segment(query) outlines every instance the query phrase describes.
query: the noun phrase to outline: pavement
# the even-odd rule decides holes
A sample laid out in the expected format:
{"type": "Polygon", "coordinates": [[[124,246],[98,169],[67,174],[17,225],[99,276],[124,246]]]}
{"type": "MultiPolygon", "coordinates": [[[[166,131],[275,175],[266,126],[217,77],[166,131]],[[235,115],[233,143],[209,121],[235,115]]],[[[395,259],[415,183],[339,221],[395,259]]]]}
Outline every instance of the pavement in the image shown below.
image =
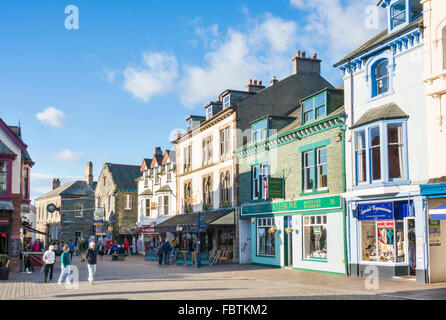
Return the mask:
{"type": "Polygon", "coordinates": [[[53,282],[43,283],[43,273],[36,269],[32,274],[20,273],[11,273],[9,281],[0,281],[0,300],[221,300],[254,300],[258,299],[275,300],[393,300],[413,299],[428,300],[446,299],[446,283],[436,284],[423,284],[406,280],[380,280],[376,289],[366,289],[366,279],[338,275],[286,269],[274,269],[251,265],[224,265],[204,266],[200,268],[185,266],[167,265],[159,266],[155,263],[144,261],[143,256],[132,256],[123,261],[111,261],[111,257],[105,257],[103,261],[98,261],[95,285],[91,286],[87,283],[88,272],[86,264],[80,262],[80,257],[74,257],[73,264],[79,269],[79,279],[78,288],[70,289],[56,283],[60,273],[60,260],[56,263],[53,282]]]}

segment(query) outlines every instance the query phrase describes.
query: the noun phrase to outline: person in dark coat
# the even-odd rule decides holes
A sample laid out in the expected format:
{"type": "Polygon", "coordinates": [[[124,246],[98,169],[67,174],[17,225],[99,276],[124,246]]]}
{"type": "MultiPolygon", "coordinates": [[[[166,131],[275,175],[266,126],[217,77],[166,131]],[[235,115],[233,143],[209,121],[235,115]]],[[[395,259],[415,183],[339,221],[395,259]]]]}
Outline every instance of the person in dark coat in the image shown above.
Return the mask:
{"type": "Polygon", "coordinates": [[[97,258],[97,251],[96,246],[94,241],[90,241],[88,249],[86,251],[85,258],[87,263],[89,274],[88,280],[90,285],[94,285],[94,276],[96,272],[97,258]]]}

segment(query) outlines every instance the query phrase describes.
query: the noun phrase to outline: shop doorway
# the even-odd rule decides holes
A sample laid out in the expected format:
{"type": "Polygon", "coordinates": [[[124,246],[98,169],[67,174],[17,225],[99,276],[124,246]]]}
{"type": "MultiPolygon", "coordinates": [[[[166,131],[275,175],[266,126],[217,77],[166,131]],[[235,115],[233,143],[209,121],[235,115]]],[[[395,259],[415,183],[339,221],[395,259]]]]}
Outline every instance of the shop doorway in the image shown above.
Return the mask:
{"type": "Polygon", "coordinates": [[[292,217],[285,217],[284,226],[285,226],[284,245],[284,262],[285,266],[290,267],[292,267],[293,263],[293,254],[292,246],[293,240],[292,223],[292,217]]]}
{"type": "Polygon", "coordinates": [[[415,223],[415,219],[413,218],[410,218],[406,219],[406,227],[407,233],[406,237],[408,245],[407,246],[408,261],[409,267],[409,275],[412,276],[416,276],[416,240],[415,223]]]}

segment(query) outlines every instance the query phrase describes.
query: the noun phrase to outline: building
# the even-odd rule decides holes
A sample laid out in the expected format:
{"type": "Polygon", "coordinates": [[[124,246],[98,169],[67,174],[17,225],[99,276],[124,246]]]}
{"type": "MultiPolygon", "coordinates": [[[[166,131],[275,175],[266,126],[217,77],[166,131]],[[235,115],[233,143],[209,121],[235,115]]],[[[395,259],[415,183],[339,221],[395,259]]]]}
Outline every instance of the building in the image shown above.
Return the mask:
{"type": "Polygon", "coordinates": [[[112,240],[122,241],[126,238],[130,241],[137,230],[138,212],[138,199],[136,179],[140,177],[140,166],[105,163],[99,177],[95,192],[96,204],[96,208],[100,208],[104,210],[105,214],[105,221],[108,232],[107,239],[112,240]]]}
{"type": "Polygon", "coordinates": [[[346,274],[345,206],[341,194],[344,190],[344,129],[343,90],[329,88],[317,91],[300,100],[300,106],[287,116],[274,116],[266,115],[252,123],[252,137],[249,143],[235,152],[238,158],[239,168],[239,197],[241,205],[241,234],[244,239],[252,239],[245,250],[250,256],[251,263],[281,268],[290,267],[295,269],[346,274]],[[263,128],[261,134],[257,133],[256,127],[263,128]]]}
{"type": "Polygon", "coordinates": [[[93,167],[90,161],[86,166],[86,176],[84,181],[76,181],[67,183],[61,186],[59,178],[52,181],[52,190],[36,199],[36,205],[37,215],[36,220],[38,233],[37,238],[41,239],[45,245],[55,240],[67,242],[71,239],[74,243],[78,243],[81,238],[87,239],[95,235],[93,220],[95,205],[94,188],[96,183],[93,180],[93,167]],[[58,210],[51,212],[48,211],[48,205],[54,204],[58,210]]]}
{"type": "Polygon", "coordinates": [[[427,184],[421,186],[421,192],[425,199],[426,213],[429,224],[429,255],[428,268],[429,282],[437,282],[446,281],[446,172],[446,148],[442,147],[446,144],[446,2],[441,0],[423,0],[422,3],[424,8],[424,79],[426,86],[426,108],[428,153],[429,157],[428,168],[429,180],[427,184]]]}
{"type": "MultiPolygon", "coordinates": [[[[233,262],[250,263],[250,255],[242,254],[250,240],[239,238],[238,164],[233,152],[247,143],[251,136],[251,122],[263,114],[284,116],[295,110],[302,98],[324,88],[333,88],[320,74],[320,61],[315,53],[312,58],[307,58],[305,53],[299,53],[292,60],[293,74],[280,81],[274,78],[266,88],[261,81],[250,80],[244,91],[228,89],[222,92],[217,99],[204,105],[205,116],[189,115],[186,119],[186,133],[178,135],[173,142],[177,156],[177,207],[181,214],[157,226],[160,231],[162,227],[186,235],[176,242],[183,246],[188,240],[196,241],[198,212],[206,225],[202,231],[201,241],[204,251],[214,249],[231,251],[233,262]]],[[[262,128],[255,129],[260,133],[262,128]]]]}
{"type": "Polygon", "coordinates": [[[21,236],[22,242],[25,247],[28,242],[34,243],[36,239],[36,232],[37,220],[37,215],[36,213],[37,209],[34,205],[30,204],[29,207],[30,207],[30,211],[22,217],[22,225],[21,236]]]}
{"type": "Polygon", "coordinates": [[[387,10],[388,28],[345,57],[335,65],[343,73],[345,93],[345,111],[347,115],[346,146],[346,191],[343,195],[347,202],[348,221],[349,273],[354,276],[374,275],[383,278],[410,276],[421,282],[427,282],[428,247],[426,218],[420,186],[428,180],[428,162],[426,105],[425,100],[423,30],[422,6],[420,0],[381,0],[378,5],[383,11],[387,10]]]}
{"type": "Polygon", "coordinates": [[[8,254],[10,261],[10,270],[16,273],[19,269],[19,248],[21,221],[22,215],[29,213],[30,195],[30,170],[34,164],[27,150],[27,146],[22,139],[21,128],[14,126],[8,126],[0,117],[0,254],[8,254]]]}
{"type": "MultiPolygon", "coordinates": [[[[137,180],[138,186],[138,223],[139,243],[151,242],[154,237],[158,238],[160,235],[155,232],[155,225],[156,225],[177,214],[176,199],[176,156],[175,151],[167,150],[163,153],[159,146],[154,150],[152,159],[144,159],[140,169],[141,175],[137,180]]],[[[172,235],[167,236],[165,233],[161,235],[164,238],[171,239],[172,235]]],[[[143,246],[138,246],[141,250],[143,246]]]]}

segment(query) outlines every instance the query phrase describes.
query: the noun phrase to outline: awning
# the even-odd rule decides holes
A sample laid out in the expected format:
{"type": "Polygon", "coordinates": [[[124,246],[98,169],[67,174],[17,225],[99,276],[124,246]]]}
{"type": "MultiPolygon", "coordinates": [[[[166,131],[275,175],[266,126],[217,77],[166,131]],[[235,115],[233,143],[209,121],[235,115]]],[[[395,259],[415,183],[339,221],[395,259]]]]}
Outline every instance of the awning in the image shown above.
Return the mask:
{"type": "Polygon", "coordinates": [[[36,233],[49,236],[49,234],[42,232],[27,226],[23,226],[22,224],[22,227],[23,229],[33,233],[36,233]]]}
{"type": "Polygon", "coordinates": [[[12,203],[12,201],[0,201],[0,210],[9,211],[14,211],[14,207],[12,203]]]}
{"type": "MultiPolygon", "coordinates": [[[[179,231],[184,232],[196,232],[196,221],[198,221],[198,212],[194,212],[187,214],[177,215],[155,226],[156,232],[175,232],[179,231]]],[[[200,212],[201,221],[205,226],[210,225],[234,225],[234,211],[233,207],[228,209],[222,209],[214,210],[210,211],[200,212]]]]}
{"type": "Polygon", "coordinates": [[[430,209],[429,212],[431,221],[432,220],[446,220],[446,203],[434,209],[430,209]]]}

